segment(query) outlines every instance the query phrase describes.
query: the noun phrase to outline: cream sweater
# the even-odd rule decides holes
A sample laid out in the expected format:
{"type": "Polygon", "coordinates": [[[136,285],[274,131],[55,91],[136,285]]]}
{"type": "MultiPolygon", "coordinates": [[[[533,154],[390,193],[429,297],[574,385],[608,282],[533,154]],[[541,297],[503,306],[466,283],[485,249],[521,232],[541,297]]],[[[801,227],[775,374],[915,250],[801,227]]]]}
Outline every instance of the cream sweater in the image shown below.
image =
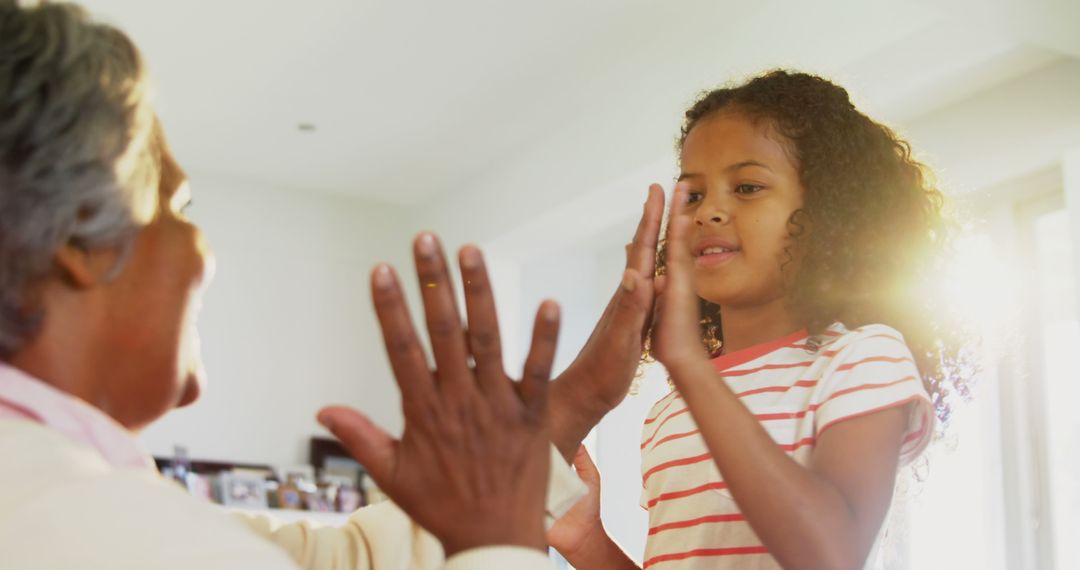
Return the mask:
{"type": "MultiPolygon", "coordinates": [[[[80,445],[38,423],[0,419],[0,568],[7,570],[61,569],[101,569],[232,570],[254,568],[265,570],[306,568],[323,570],[338,569],[381,570],[428,569],[462,570],[496,568],[549,570],[552,566],[543,552],[524,548],[497,547],[469,550],[444,562],[441,545],[390,502],[358,510],[341,529],[302,523],[282,525],[267,517],[248,515],[226,516],[218,507],[195,500],[176,485],[147,470],[111,468],[94,449],[80,445]]],[[[548,498],[549,512],[554,515],[562,514],[581,494],[581,484],[553,449],[553,466],[548,498]]]]}

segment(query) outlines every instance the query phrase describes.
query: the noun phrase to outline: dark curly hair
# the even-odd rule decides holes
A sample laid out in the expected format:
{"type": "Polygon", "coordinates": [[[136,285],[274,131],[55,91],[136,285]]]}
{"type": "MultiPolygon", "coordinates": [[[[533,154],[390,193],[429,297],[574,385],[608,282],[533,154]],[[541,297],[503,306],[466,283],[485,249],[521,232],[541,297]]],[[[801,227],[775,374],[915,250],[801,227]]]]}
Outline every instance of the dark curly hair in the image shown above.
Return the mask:
{"type": "MultiPolygon", "coordinates": [[[[704,94],[688,109],[678,142],[679,151],[692,129],[703,119],[719,112],[732,112],[769,126],[782,136],[804,187],[804,205],[789,218],[789,241],[785,254],[786,295],[791,309],[813,338],[836,321],[851,329],[876,322],[899,329],[912,351],[924,383],[944,427],[956,397],[968,398],[970,381],[976,370],[967,332],[951,316],[937,285],[952,227],[943,212],[945,201],[926,167],[913,158],[910,146],[887,127],[858,112],[844,89],[818,76],[776,69],[738,86],[715,89],[704,94]]],[[[723,343],[720,306],[701,299],[703,343],[710,353],[716,353],[723,343]]],[[[664,247],[657,256],[657,274],[664,272],[664,247]]],[[[652,359],[646,341],[645,360],[652,359]]]]}

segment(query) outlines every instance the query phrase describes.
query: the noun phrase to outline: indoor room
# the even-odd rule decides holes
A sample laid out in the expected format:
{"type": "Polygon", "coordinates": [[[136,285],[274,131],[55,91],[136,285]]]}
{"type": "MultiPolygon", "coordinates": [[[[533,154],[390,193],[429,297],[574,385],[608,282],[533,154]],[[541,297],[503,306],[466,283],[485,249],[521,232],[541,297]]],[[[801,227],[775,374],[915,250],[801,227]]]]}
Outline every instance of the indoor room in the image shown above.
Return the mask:
{"type": "MultiPolygon", "coordinates": [[[[668,205],[678,179],[687,179],[685,113],[709,89],[740,84],[777,68],[814,74],[844,88],[856,108],[909,143],[913,159],[926,166],[927,183],[944,195],[950,242],[946,260],[927,278],[967,333],[961,381],[939,385],[936,422],[918,459],[899,465],[877,569],[1065,570],[1080,567],[1080,417],[1070,406],[1080,395],[1080,286],[1080,2],[870,1],[785,2],[594,0],[586,2],[310,0],[305,2],[82,0],[90,15],[124,31],[141,52],[151,79],[154,109],[192,192],[187,217],[202,230],[215,258],[197,322],[207,382],[197,403],[169,412],[136,435],[161,470],[199,501],[330,526],[345,525],[354,509],[388,497],[316,419],[325,405],[349,405],[398,438],[405,427],[401,398],[373,306],[369,275],[380,262],[396,268],[419,335],[428,342],[411,243],[419,232],[435,232],[451,259],[467,243],[480,247],[490,275],[507,374],[518,379],[527,356],[538,307],[546,299],[557,301],[562,316],[552,375],[570,367],[623,281],[627,255],[652,184],[661,184],[668,205]]],[[[647,543],[670,527],[651,522],[642,459],[658,401],[679,397],[667,367],[656,361],[640,364],[628,393],[583,439],[603,481],[599,516],[608,535],[634,563],[650,568],[698,568],[709,559],[659,557],[647,543]]],[[[551,565],[567,569],[574,564],[551,547],[551,565]]]]}

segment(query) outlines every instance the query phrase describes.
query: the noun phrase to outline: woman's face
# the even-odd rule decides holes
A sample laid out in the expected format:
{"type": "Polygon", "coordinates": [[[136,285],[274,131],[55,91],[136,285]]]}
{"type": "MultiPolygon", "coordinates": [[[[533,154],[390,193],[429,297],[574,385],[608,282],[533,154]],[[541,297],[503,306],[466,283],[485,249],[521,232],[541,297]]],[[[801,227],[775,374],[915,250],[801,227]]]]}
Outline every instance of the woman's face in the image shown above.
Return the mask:
{"type": "Polygon", "coordinates": [[[105,337],[109,354],[116,355],[110,365],[109,394],[102,403],[106,412],[129,429],[139,430],[173,408],[191,403],[197,398],[205,380],[196,325],[202,294],[212,277],[214,265],[213,256],[201,231],[185,217],[184,211],[192,198],[186,176],[171,153],[163,135],[159,135],[162,159],[157,213],[153,220],[139,231],[131,253],[116,280],[109,284],[105,337]]]}

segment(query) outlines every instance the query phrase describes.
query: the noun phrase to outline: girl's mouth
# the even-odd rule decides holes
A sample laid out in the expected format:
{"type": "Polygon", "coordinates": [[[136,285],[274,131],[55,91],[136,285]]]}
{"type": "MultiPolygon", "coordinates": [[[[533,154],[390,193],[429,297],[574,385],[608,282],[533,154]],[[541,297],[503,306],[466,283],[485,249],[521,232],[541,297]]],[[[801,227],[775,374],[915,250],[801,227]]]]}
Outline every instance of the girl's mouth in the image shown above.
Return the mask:
{"type": "Polygon", "coordinates": [[[712,246],[704,248],[698,252],[695,258],[695,266],[699,268],[703,268],[714,267],[726,263],[736,256],[741,251],[737,248],[733,248],[717,246],[712,246]]]}

